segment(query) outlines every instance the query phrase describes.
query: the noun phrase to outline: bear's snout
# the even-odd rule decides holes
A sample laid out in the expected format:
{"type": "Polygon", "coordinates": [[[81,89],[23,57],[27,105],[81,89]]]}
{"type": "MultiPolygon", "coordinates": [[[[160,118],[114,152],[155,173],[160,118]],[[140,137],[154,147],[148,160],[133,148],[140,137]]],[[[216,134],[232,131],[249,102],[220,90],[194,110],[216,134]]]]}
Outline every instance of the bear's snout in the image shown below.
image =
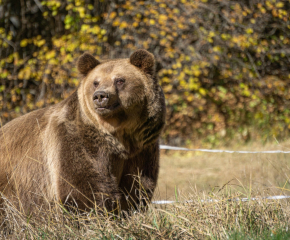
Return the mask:
{"type": "Polygon", "coordinates": [[[93,95],[93,101],[95,105],[97,112],[103,116],[109,113],[116,112],[117,108],[118,110],[120,106],[119,100],[118,102],[118,97],[116,94],[107,92],[105,91],[96,91],[93,95]]]}
{"type": "Polygon", "coordinates": [[[109,93],[107,93],[103,91],[98,91],[94,93],[93,98],[94,101],[98,107],[106,107],[108,103],[109,99],[109,93]]]}

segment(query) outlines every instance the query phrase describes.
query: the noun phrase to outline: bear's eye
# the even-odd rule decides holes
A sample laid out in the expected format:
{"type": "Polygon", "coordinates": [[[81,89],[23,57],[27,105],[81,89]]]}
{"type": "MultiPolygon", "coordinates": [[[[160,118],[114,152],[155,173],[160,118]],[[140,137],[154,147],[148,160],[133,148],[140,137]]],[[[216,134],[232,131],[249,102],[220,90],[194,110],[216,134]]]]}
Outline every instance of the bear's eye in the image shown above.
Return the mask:
{"type": "Polygon", "coordinates": [[[121,78],[117,78],[115,81],[116,85],[121,86],[123,83],[124,85],[125,80],[121,78]]]}
{"type": "Polygon", "coordinates": [[[99,84],[99,82],[98,81],[94,81],[94,83],[93,83],[96,88],[99,84]]]}

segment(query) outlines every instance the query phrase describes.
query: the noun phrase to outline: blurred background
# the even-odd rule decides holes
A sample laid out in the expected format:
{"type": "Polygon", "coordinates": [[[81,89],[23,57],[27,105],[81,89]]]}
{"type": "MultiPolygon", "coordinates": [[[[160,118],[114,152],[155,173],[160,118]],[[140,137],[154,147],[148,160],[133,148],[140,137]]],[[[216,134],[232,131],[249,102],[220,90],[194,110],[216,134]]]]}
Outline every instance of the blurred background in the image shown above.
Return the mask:
{"type": "MultiPolygon", "coordinates": [[[[59,102],[73,92],[79,84],[78,76],[75,65],[76,59],[84,52],[89,52],[101,59],[129,57],[134,50],[142,48],[146,49],[154,54],[157,62],[156,71],[166,97],[167,113],[167,122],[160,143],[178,146],[203,147],[242,145],[246,143],[259,143],[263,146],[270,141],[278,143],[289,136],[290,118],[290,2],[279,0],[157,0],[153,1],[113,0],[0,0],[0,116],[2,125],[14,118],[33,110],[59,102]]],[[[247,180],[252,176],[239,156],[230,157],[221,155],[199,157],[203,167],[208,160],[208,165],[196,173],[198,163],[183,157],[184,164],[176,160],[169,164],[171,168],[176,164],[183,169],[180,173],[186,179],[190,178],[195,182],[204,180],[196,179],[202,171],[215,174],[218,178],[210,177],[213,186],[218,183],[225,183],[233,177],[244,176],[247,180]],[[215,168],[213,163],[218,159],[226,160],[215,168]],[[235,157],[241,162],[241,169],[237,166],[235,157]],[[226,169],[220,169],[224,165],[226,169]]],[[[270,177],[268,170],[262,170],[268,160],[268,168],[274,168],[270,157],[259,165],[249,164],[259,170],[259,179],[270,177]]],[[[286,169],[288,158],[274,157],[286,169]]],[[[271,179],[276,179],[282,176],[280,169],[271,179]]],[[[161,177],[166,167],[162,162],[161,177]]],[[[174,183],[170,179],[168,185],[174,188],[174,183]]],[[[251,155],[245,161],[254,160],[251,155]]],[[[283,175],[281,182],[288,178],[283,175]]]]}
{"type": "Polygon", "coordinates": [[[154,1],[88,0],[0,0],[0,114],[2,124],[29,111],[58,102],[75,90],[79,83],[75,63],[79,55],[86,51],[92,53],[99,59],[128,57],[135,49],[144,48],[153,53],[157,61],[157,74],[166,96],[167,110],[167,123],[162,138],[163,143],[175,145],[215,145],[221,142],[227,143],[234,139],[240,142],[255,140],[266,141],[270,138],[284,138],[289,135],[290,121],[289,101],[290,69],[290,2],[278,0],[241,0],[237,1],[221,0],[158,0],[154,1]]]}

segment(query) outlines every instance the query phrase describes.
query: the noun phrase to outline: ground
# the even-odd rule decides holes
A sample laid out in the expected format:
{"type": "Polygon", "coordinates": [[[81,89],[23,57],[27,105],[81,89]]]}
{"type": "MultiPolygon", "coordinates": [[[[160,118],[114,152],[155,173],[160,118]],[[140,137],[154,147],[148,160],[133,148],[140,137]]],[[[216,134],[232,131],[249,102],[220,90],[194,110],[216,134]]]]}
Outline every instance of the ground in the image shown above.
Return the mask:
{"type": "MultiPolygon", "coordinates": [[[[218,191],[226,184],[231,185],[231,189],[241,192],[245,192],[245,189],[249,190],[250,188],[261,192],[268,191],[268,194],[290,194],[289,190],[282,191],[281,188],[290,189],[288,182],[289,177],[290,158],[290,154],[266,154],[262,153],[254,154],[226,153],[185,152],[169,150],[161,150],[160,175],[159,174],[158,186],[155,193],[155,200],[174,200],[177,194],[182,196],[186,196],[194,192],[205,192],[218,191]]],[[[259,151],[279,150],[290,151],[290,140],[282,143],[274,142],[264,145],[260,143],[251,144],[241,147],[242,146],[224,147],[219,149],[259,151]]]]}

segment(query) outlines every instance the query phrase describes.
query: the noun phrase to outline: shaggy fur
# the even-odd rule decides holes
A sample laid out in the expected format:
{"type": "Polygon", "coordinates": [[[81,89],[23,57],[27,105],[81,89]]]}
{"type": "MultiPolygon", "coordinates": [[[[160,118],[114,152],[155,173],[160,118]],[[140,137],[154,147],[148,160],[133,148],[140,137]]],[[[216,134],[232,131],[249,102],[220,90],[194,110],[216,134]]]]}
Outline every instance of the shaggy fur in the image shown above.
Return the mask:
{"type": "Polygon", "coordinates": [[[82,76],[81,83],[76,92],[65,100],[53,106],[31,112],[8,123],[0,129],[0,190],[5,197],[25,212],[30,212],[35,203],[39,205],[56,201],[63,203],[73,203],[80,209],[87,209],[95,206],[106,207],[109,211],[118,206],[120,210],[126,210],[139,204],[141,191],[145,194],[146,200],[150,201],[156,185],[159,166],[159,148],[158,139],[165,120],[165,109],[164,96],[162,90],[154,76],[154,58],[152,54],[144,50],[139,50],[131,55],[130,59],[118,59],[100,62],[91,55],[86,53],[79,58],[77,67],[82,76]],[[138,182],[135,176],[139,176],[138,182]]]}

